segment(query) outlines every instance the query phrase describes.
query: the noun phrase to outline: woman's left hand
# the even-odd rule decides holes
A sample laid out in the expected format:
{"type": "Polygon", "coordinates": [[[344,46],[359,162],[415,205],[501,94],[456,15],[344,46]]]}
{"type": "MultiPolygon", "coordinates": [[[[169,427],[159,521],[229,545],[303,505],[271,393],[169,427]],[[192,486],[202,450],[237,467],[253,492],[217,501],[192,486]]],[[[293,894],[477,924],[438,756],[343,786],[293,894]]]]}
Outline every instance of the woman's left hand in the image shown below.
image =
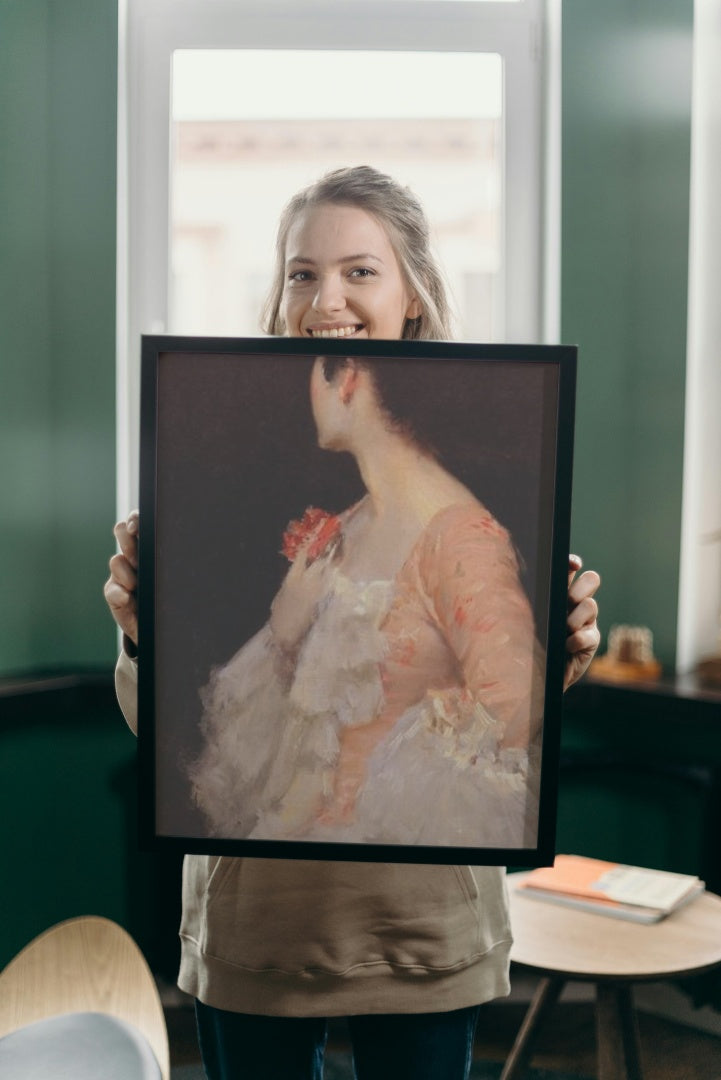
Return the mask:
{"type": "Polygon", "coordinates": [[[568,589],[568,608],[566,649],[567,655],[564,679],[564,690],[571,686],[584,674],[591,662],[600,642],[600,633],[597,626],[598,607],[594,596],[601,583],[600,576],[594,571],[587,571],[575,577],[582,567],[582,560],[577,555],[569,555],[568,589]]]}

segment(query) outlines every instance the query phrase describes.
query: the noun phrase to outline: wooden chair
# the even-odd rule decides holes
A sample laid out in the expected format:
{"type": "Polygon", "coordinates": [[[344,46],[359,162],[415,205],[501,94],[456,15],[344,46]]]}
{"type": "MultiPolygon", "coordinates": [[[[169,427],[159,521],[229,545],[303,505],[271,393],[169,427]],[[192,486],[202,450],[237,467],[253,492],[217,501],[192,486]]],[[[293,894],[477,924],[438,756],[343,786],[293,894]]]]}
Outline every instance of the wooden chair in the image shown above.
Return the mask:
{"type": "MultiPolygon", "coordinates": [[[[105,1022],[116,1040],[129,1036],[135,1060],[142,1056],[157,1063],[156,1075],[167,1080],[170,1074],[168,1039],[164,1014],[154,979],[140,950],[125,930],[107,918],[84,916],[60,923],[41,934],[23,949],[0,974],[0,1065],[4,1053],[14,1052],[13,1063],[17,1061],[17,1047],[22,1033],[33,1024],[33,1036],[23,1042],[23,1052],[31,1054],[49,1028],[47,1022],[54,1021],[56,1032],[63,1017],[66,1023],[65,1042],[57,1045],[78,1047],[78,1053],[91,1047],[91,1041],[83,1041],[83,1032],[95,1024],[95,1038],[105,1022]],[[67,1024],[71,1019],[75,1025],[69,1044],[67,1024]]],[[[127,1077],[147,1077],[153,1072],[139,1070],[137,1066],[128,1067],[127,1077]]],[[[81,1062],[76,1069],[60,1075],[85,1076],[81,1062]]]]}

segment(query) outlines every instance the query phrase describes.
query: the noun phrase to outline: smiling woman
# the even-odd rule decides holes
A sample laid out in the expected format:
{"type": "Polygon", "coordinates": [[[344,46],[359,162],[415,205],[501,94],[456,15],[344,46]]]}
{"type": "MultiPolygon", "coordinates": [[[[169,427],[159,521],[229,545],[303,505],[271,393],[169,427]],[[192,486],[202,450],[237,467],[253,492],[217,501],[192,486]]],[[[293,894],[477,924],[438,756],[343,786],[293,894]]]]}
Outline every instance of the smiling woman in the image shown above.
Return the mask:
{"type": "Polygon", "coordinates": [[[449,309],[442,277],[431,255],[429,231],[424,211],[414,194],[373,168],[362,166],[331,172],[290,200],[282,216],[277,237],[275,276],[265,313],[265,329],[270,333],[297,336],[328,336],[449,340],[451,334],[449,309]]]}
{"type": "MultiPolygon", "coordinates": [[[[341,523],[301,545],[276,594],[266,624],[211,676],[205,697],[203,743],[195,771],[196,793],[214,833],[218,814],[240,836],[376,839],[467,847],[480,833],[498,857],[510,840],[522,851],[537,832],[539,703],[534,623],[510,537],[466,484],[419,444],[383,409],[376,376],[346,354],[388,350],[386,341],[359,342],[352,350],[342,341],[321,345],[342,355],[337,369],[318,361],[313,378],[319,438],[355,459],[366,493],[338,516],[341,523]]],[[[351,1016],[358,1080],[432,1080],[468,1076],[478,1005],[507,992],[510,931],[502,869],[495,865],[475,868],[350,862],[340,862],[188,856],[184,864],[181,987],[196,998],[201,1046],[209,1075],[225,1072],[266,1080],[270,1076],[321,1075],[327,1015],[351,1016]]],[[[320,198],[316,185],[284,216],[268,329],[307,335],[292,347],[320,351],[308,331],[428,338],[448,338],[443,284],[428,247],[423,211],[405,189],[373,170],[357,169],[327,179],[376,191],[376,208],[353,191],[320,198]],[[288,266],[285,249],[289,236],[302,263],[288,266]],[[384,229],[395,259],[378,242],[384,229]],[[407,226],[390,210],[406,207],[407,226]],[[322,209],[328,228],[315,231],[322,209]]],[[[569,569],[566,682],[578,679],[596,649],[595,575],[576,576],[576,561],[569,569]]],[[[113,559],[106,595],[121,627],[133,625],[137,560],[138,517],[116,527],[122,554],[113,559]]],[[[128,718],[134,720],[137,667],[126,653],[118,665],[118,688],[128,718]]],[[[192,651],[199,627],[194,624],[182,647],[192,651]]],[[[429,346],[443,367],[446,345],[429,346]]]]}
{"type": "Polygon", "coordinates": [[[459,314],[466,336],[484,340],[498,335],[501,296],[496,282],[503,263],[499,222],[503,176],[501,140],[503,71],[501,57],[494,53],[424,53],[362,50],[230,51],[179,50],[173,61],[174,152],[172,254],[174,269],[172,315],[173,330],[255,332],[258,300],[248,286],[248,273],[259,278],[271,249],[271,223],[276,223],[283,187],[295,179],[298,189],[325,168],[366,161],[411,183],[430,210],[436,240],[452,279],[459,314]],[[252,89],[262,81],[265,90],[261,101],[252,89]],[[451,183],[456,193],[451,204],[445,194],[451,183]],[[230,259],[234,268],[232,277],[222,270],[230,259]],[[413,86],[413,94],[399,92],[400,86],[413,86]],[[208,279],[215,283],[204,301],[208,279]],[[232,293],[223,279],[234,280],[232,293]],[[238,184],[246,197],[237,199],[238,184]]]}

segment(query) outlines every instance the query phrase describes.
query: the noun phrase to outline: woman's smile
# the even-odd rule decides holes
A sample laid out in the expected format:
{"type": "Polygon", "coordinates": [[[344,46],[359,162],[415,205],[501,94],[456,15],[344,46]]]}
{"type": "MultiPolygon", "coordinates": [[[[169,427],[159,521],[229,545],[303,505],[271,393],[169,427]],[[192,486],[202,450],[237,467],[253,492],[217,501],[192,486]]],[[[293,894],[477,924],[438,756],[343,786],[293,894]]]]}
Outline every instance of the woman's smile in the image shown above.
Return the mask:
{"type": "Polygon", "coordinates": [[[356,323],[351,325],[329,326],[324,325],[307,327],[306,331],[311,337],[320,338],[342,338],[354,336],[364,329],[364,325],[356,323]]]}

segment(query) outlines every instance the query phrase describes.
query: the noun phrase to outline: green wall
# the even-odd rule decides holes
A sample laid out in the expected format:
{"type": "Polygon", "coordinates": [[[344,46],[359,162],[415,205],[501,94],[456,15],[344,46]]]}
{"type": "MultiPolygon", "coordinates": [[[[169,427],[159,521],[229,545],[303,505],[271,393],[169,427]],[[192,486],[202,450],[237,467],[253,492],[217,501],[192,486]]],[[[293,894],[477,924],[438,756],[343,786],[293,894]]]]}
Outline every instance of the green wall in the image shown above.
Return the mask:
{"type": "Polygon", "coordinates": [[[85,913],[101,914],[123,923],[150,949],[145,911],[152,908],[154,861],[139,856],[134,834],[135,741],[119,717],[109,674],[116,648],[115,632],[102,597],[115,510],[115,215],[117,36],[117,0],[0,0],[0,593],[0,677],[62,668],[107,671],[103,685],[54,692],[36,685],[13,690],[6,678],[0,687],[0,815],[7,883],[1,903],[0,967],[31,938],[58,920],[85,913]]]}
{"type": "MultiPolygon", "coordinates": [[[[0,0],[0,566],[0,675],[50,667],[110,667],[116,638],[101,595],[114,519],[114,447],[116,0],[0,0]]],[[[568,0],[564,6],[562,339],[581,346],[573,544],[604,575],[602,622],[646,622],[656,633],[658,654],[670,665],[674,650],[682,454],[690,113],[691,0],[568,0]]],[[[62,700],[39,695],[3,714],[2,784],[6,853],[14,883],[5,897],[0,963],[53,920],[91,910],[121,920],[149,951],[160,924],[173,944],[177,922],[177,865],[137,854],[134,838],[134,741],[119,719],[109,684],[105,696],[62,700]]],[[[600,845],[608,851],[609,821],[600,845]]]]}
{"type": "Polygon", "coordinates": [[[572,542],[587,564],[602,572],[601,627],[605,634],[612,623],[645,624],[653,629],[657,656],[672,668],[675,654],[682,473],[688,236],[692,20],[693,0],[568,0],[563,6],[562,341],[579,344],[579,375],[572,542]]]}
{"type": "Polygon", "coordinates": [[[119,714],[110,672],[76,679],[64,678],[12,687],[7,680],[0,690],[0,815],[4,874],[0,905],[0,969],[28,942],[54,923],[83,914],[98,914],[112,919],[129,929],[154,969],[172,980],[177,973],[180,902],[180,856],[141,852],[138,845],[136,741],[119,714]]]}
{"type": "MultiPolygon", "coordinates": [[[[0,674],[59,665],[82,666],[111,663],[116,641],[99,592],[112,544],[109,527],[114,517],[114,425],[116,0],[0,0],[0,328],[2,379],[0,402],[1,501],[0,558],[5,569],[0,621],[0,674]]],[[[566,0],[563,11],[563,158],[562,339],[581,346],[572,544],[603,574],[602,629],[616,622],[644,622],[654,630],[659,657],[669,666],[674,661],[682,460],[690,121],[692,0],[566,0]]]]}
{"type": "Polygon", "coordinates": [[[100,592],[113,542],[110,530],[114,519],[115,189],[116,145],[117,0],[0,0],[0,361],[1,371],[0,416],[0,563],[4,567],[0,608],[0,675],[61,666],[84,668],[112,663],[116,638],[100,592]]]}

